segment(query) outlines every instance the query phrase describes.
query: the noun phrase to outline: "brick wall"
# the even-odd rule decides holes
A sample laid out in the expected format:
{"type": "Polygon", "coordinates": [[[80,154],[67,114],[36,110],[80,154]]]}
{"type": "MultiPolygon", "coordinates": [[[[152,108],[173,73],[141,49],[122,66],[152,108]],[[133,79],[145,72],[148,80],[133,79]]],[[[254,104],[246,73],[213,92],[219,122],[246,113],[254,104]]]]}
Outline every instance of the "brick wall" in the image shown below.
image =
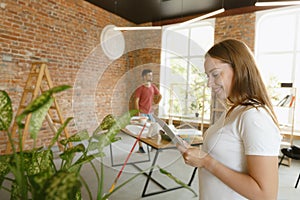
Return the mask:
{"type": "Polygon", "coordinates": [[[253,52],[254,51],[255,35],[255,13],[248,13],[246,14],[229,16],[225,17],[216,18],[215,27],[215,42],[218,42],[224,39],[229,38],[233,38],[241,40],[245,42],[253,52]]]}
{"type": "MultiPolygon", "coordinates": [[[[56,96],[64,118],[75,117],[68,129],[72,134],[79,130],[86,128],[90,131],[94,130],[104,116],[112,111],[109,107],[112,107],[110,97],[114,94],[118,94],[122,98],[126,96],[126,90],[115,91],[114,86],[127,70],[135,68],[135,64],[151,62],[159,63],[159,50],[143,50],[144,47],[151,48],[160,46],[160,34],[148,36],[145,34],[142,44],[134,43],[135,49],[129,49],[123,57],[114,62],[103,62],[109,60],[104,54],[101,48],[100,41],[101,32],[106,25],[113,24],[121,26],[125,23],[128,27],[133,24],[85,1],[81,0],[2,0],[0,10],[1,23],[0,30],[0,89],[7,91],[12,100],[14,112],[16,113],[32,62],[43,60],[47,63],[54,86],[65,84],[73,86],[73,88],[56,96]],[[131,62],[126,61],[126,57],[131,57],[131,62]],[[156,39],[149,42],[150,37],[156,39]],[[140,53],[142,56],[134,57],[140,53]],[[157,43],[154,46],[153,41],[157,43]],[[139,61],[135,61],[136,57],[139,61]]],[[[37,142],[38,146],[47,145],[53,135],[46,122],[37,142]]],[[[0,153],[5,153],[7,138],[5,133],[0,133],[0,153]]],[[[114,109],[122,111],[129,107],[122,99],[122,104],[114,105],[114,109]]],[[[132,36],[124,34],[126,40],[135,41],[132,36]]],[[[30,149],[32,141],[28,138],[26,145],[30,149]]]]}

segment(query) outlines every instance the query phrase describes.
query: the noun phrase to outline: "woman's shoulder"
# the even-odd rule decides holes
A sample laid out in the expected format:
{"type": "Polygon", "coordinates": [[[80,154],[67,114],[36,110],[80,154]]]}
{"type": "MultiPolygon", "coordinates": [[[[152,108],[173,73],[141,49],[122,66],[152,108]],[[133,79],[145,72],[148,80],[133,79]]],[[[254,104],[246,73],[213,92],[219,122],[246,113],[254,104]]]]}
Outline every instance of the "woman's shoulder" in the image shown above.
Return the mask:
{"type": "Polygon", "coordinates": [[[268,116],[268,111],[266,110],[267,109],[261,106],[257,106],[259,107],[249,107],[243,108],[244,111],[242,112],[246,115],[265,115],[267,114],[268,116]]]}
{"type": "Polygon", "coordinates": [[[246,108],[246,109],[241,108],[240,113],[240,119],[244,121],[249,121],[262,123],[266,123],[273,122],[271,115],[266,109],[267,108],[261,107],[252,107],[250,108],[246,108]]]}
{"type": "Polygon", "coordinates": [[[230,115],[234,118],[238,118],[250,120],[256,120],[261,119],[270,118],[271,116],[267,110],[266,109],[266,108],[259,106],[260,107],[244,106],[236,106],[238,107],[234,108],[230,115]]]}

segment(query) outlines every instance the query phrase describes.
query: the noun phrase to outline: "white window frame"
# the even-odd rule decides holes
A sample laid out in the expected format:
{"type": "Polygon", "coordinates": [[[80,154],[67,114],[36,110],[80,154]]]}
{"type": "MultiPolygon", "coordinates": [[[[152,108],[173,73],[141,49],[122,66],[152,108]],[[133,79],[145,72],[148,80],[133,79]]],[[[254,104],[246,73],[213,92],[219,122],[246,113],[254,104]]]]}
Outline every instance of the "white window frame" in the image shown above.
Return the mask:
{"type": "MultiPolygon", "coordinates": [[[[159,116],[165,118],[169,118],[170,114],[170,107],[169,103],[172,87],[176,87],[176,83],[183,82],[190,82],[191,77],[189,77],[192,64],[193,64],[193,58],[194,60],[198,59],[200,63],[202,62],[201,66],[196,65],[201,71],[204,75],[204,68],[203,64],[204,60],[204,55],[209,48],[214,44],[214,38],[215,18],[209,19],[187,26],[183,26],[179,24],[172,25],[163,27],[162,36],[161,66],[160,75],[160,90],[162,94],[163,98],[161,102],[162,107],[159,110],[159,116]],[[204,45],[206,47],[196,55],[191,55],[190,48],[191,50],[191,45],[197,44],[200,42],[195,42],[190,38],[192,30],[196,28],[199,30],[202,27],[208,27],[212,29],[211,38],[207,41],[212,41],[204,45]],[[176,52],[172,52],[169,47],[169,43],[174,43],[172,42],[180,43],[180,36],[178,36],[179,39],[175,41],[169,40],[170,33],[174,34],[185,30],[188,32],[188,39],[186,51],[176,52]],[[169,61],[173,59],[180,59],[178,60],[187,63],[187,72],[184,76],[176,78],[172,86],[169,79],[170,77],[170,66],[169,61]]],[[[182,118],[180,120],[184,121],[189,117],[185,118],[186,113],[182,113],[182,118]]],[[[208,113],[206,119],[209,123],[210,112],[208,113]]],[[[189,89],[190,88],[186,88],[186,94],[189,89]]],[[[186,37],[184,36],[181,38],[186,39],[186,37]]],[[[185,103],[186,105],[188,100],[187,99],[185,103]]],[[[189,87],[189,84],[185,84],[189,87]]],[[[195,113],[191,113],[192,116],[195,113]]],[[[208,108],[208,112],[209,112],[209,105],[208,108]]],[[[202,46],[202,44],[198,44],[202,46]]],[[[207,103],[210,104],[210,102],[207,103]]]]}
{"type": "MultiPolygon", "coordinates": [[[[296,96],[294,118],[294,124],[295,130],[300,131],[300,107],[299,103],[300,75],[300,17],[300,6],[292,6],[294,7],[281,8],[264,11],[256,12],[256,31],[255,55],[258,65],[261,69],[262,75],[266,83],[267,87],[271,87],[275,84],[270,81],[271,77],[267,76],[268,70],[275,70],[273,69],[267,68],[268,62],[263,60],[263,56],[270,56],[274,55],[278,56],[285,55],[290,55],[291,59],[290,58],[289,63],[285,63],[285,65],[282,69],[282,75],[286,70],[290,70],[290,81],[281,81],[287,79],[280,77],[275,77],[275,79],[278,79],[278,82],[289,82],[293,83],[293,87],[298,88],[296,91],[296,96]],[[286,51],[281,51],[277,49],[268,51],[263,51],[264,47],[261,44],[263,39],[261,35],[261,27],[264,21],[265,20],[269,20],[273,18],[278,16],[282,17],[286,15],[291,15],[295,18],[295,22],[293,25],[296,31],[290,34],[294,34],[295,43],[293,42],[294,46],[292,50],[286,51]]],[[[279,40],[286,40],[284,39],[290,36],[285,35],[280,38],[276,38],[279,40]]],[[[283,27],[278,26],[276,31],[280,31],[283,27]]],[[[272,32],[266,34],[271,36],[272,32]]],[[[291,116],[288,117],[292,118],[291,116]]],[[[273,41],[276,42],[276,40],[273,41]]]]}

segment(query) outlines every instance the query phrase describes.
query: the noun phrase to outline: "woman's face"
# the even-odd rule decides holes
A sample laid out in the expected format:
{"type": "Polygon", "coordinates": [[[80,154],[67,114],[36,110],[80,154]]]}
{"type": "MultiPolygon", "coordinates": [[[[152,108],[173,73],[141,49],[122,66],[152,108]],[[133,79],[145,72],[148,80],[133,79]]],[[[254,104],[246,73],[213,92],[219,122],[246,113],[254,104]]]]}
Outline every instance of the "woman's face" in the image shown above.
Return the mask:
{"type": "Polygon", "coordinates": [[[218,98],[224,100],[230,95],[230,91],[231,91],[234,73],[233,69],[230,64],[226,63],[223,62],[217,59],[213,58],[209,56],[206,56],[204,65],[205,71],[207,75],[208,81],[208,87],[210,87],[212,91],[212,92],[216,94],[218,98]]]}

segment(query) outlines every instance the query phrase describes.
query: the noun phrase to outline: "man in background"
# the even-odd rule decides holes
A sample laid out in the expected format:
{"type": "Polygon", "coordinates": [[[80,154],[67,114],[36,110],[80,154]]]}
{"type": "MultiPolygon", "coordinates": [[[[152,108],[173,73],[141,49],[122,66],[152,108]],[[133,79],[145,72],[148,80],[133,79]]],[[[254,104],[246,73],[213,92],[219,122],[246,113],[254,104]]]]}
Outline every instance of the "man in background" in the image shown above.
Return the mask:
{"type": "MultiPolygon", "coordinates": [[[[148,69],[144,69],[142,72],[143,84],[136,89],[135,94],[135,109],[139,110],[139,116],[144,116],[148,118],[151,122],[154,122],[155,120],[153,116],[154,110],[158,108],[158,105],[162,97],[160,93],[158,88],[152,83],[153,79],[153,75],[152,70],[148,69]]],[[[145,153],[144,148],[143,150],[142,142],[139,142],[139,153],[145,153]]]]}

